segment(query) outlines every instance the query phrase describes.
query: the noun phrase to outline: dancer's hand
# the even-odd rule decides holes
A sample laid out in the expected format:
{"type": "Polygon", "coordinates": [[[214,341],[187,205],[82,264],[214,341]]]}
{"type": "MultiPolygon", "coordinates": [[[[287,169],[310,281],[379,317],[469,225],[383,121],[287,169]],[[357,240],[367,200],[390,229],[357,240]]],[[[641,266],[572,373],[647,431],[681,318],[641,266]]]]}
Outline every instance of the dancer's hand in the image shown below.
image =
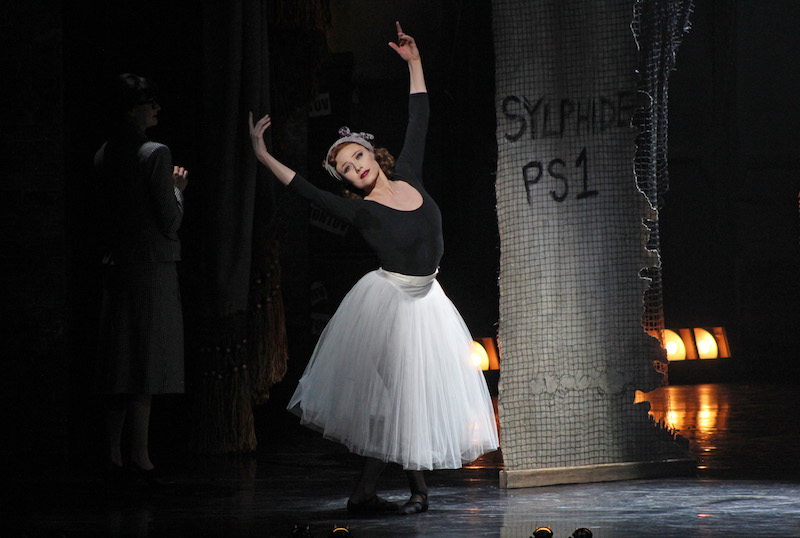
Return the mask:
{"type": "Polygon", "coordinates": [[[389,46],[397,52],[399,56],[408,62],[420,60],[420,54],[415,41],[414,38],[408,35],[403,32],[399,22],[396,22],[396,26],[398,42],[399,43],[389,42],[389,46]]]}
{"type": "Polygon", "coordinates": [[[253,124],[253,115],[250,111],[248,120],[249,132],[252,146],[254,153],[259,161],[272,171],[276,178],[285,185],[289,184],[295,175],[294,171],[280,162],[272,155],[268,151],[264,139],[264,134],[271,124],[271,119],[268,114],[261,118],[257,123],[253,124]]]}
{"type": "Polygon", "coordinates": [[[395,50],[400,57],[407,61],[410,75],[410,93],[427,93],[420,54],[414,38],[404,33],[398,21],[396,25],[398,39],[398,43],[389,42],[389,46],[395,50]]]}
{"type": "Polygon", "coordinates": [[[266,164],[266,159],[269,155],[264,139],[264,132],[271,126],[271,119],[269,114],[262,117],[257,123],[253,124],[253,113],[250,111],[248,120],[249,132],[253,151],[258,160],[266,164]]]}

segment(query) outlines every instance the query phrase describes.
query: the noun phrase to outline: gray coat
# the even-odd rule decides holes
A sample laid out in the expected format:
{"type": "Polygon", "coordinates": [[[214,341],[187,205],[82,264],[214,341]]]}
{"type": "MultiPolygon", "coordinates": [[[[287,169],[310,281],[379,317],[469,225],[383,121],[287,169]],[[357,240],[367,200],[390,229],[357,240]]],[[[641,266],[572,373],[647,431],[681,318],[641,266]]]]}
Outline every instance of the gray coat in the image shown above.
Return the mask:
{"type": "Polygon", "coordinates": [[[94,160],[102,219],[101,229],[102,241],[106,253],[115,264],[155,261],[180,261],[180,241],[177,233],[182,219],[182,208],[176,196],[172,177],[173,168],[171,154],[168,147],[162,144],[146,141],[140,145],[131,136],[107,141],[97,152],[94,160]]]}
{"type": "Polygon", "coordinates": [[[103,394],[146,394],[179,393],[184,391],[184,351],[182,309],[176,263],[180,258],[180,243],[177,232],[182,220],[182,206],[174,186],[171,154],[166,146],[146,140],[142,134],[128,130],[111,139],[96,153],[95,162],[100,219],[97,226],[104,247],[103,297],[101,309],[96,376],[96,390],[103,394]]]}

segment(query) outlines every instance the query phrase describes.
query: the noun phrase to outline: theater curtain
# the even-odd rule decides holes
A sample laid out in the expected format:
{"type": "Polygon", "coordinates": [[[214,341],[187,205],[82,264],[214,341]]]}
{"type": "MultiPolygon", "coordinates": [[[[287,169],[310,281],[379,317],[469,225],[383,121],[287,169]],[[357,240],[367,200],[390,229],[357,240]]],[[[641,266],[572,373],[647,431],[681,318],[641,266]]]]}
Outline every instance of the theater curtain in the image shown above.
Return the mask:
{"type": "Polygon", "coordinates": [[[258,179],[257,162],[251,153],[246,120],[248,111],[262,112],[270,109],[270,69],[268,7],[265,1],[234,0],[229,2],[203,1],[202,71],[200,136],[202,149],[200,178],[193,183],[201,198],[200,274],[190,275],[198,290],[200,313],[188,313],[196,322],[187,332],[187,375],[192,404],[191,448],[206,455],[255,451],[257,442],[253,419],[253,406],[268,398],[270,386],[281,379],[286,368],[286,337],[280,288],[279,244],[275,238],[273,220],[275,199],[272,182],[258,179]]]}

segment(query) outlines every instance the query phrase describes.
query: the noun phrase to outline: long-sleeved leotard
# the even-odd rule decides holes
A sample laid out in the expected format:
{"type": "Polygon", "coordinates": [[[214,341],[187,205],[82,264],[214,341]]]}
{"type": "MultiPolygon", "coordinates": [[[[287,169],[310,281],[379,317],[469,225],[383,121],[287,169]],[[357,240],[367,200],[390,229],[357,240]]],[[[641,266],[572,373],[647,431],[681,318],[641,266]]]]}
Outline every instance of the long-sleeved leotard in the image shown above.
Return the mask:
{"type": "Polygon", "coordinates": [[[356,227],[376,253],[384,270],[411,275],[430,275],[436,271],[443,253],[442,221],[439,207],[426,191],[422,179],[422,169],[429,114],[428,93],[417,93],[409,95],[409,119],[403,149],[396,162],[393,180],[407,182],[419,191],[424,201],[418,209],[407,211],[394,209],[374,201],[348,199],[317,188],[300,175],[295,175],[288,187],[318,205],[325,211],[356,227]]]}

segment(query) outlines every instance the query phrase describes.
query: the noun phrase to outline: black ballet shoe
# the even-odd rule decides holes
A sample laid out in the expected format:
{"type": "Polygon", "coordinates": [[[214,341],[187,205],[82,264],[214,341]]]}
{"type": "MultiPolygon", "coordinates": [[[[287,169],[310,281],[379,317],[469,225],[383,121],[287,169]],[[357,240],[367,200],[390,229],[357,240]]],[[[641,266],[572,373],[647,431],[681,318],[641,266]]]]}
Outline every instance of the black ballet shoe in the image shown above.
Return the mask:
{"type": "Polygon", "coordinates": [[[398,511],[400,515],[408,515],[421,513],[427,511],[429,506],[428,501],[427,494],[417,493],[412,495],[412,500],[415,496],[421,498],[421,501],[416,501],[410,500],[401,506],[398,511]]]}
{"type": "Polygon", "coordinates": [[[347,511],[353,514],[370,514],[390,512],[398,510],[398,504],[383,498],[376,495],[367,501],[356,503],[348,500],[347,505],[347,511]]]}
{"type": "Polygon", "coordinates": [[[131,463],[129,469],[130,474],[133,479],[142,481],[152,488],[161,488],[170,484],[170,482],[162,477],[160,472],[155,468],[148,470],[142,469],[137,463],[131,463]]]}
{"type": "Polygon", "coordinates": [[[123,466],[110,462],[109,461],[104,468],[102,473],[104,482],[109,490],[116,490],[123,489],[129,484],[128,475],[123,466]]]}

